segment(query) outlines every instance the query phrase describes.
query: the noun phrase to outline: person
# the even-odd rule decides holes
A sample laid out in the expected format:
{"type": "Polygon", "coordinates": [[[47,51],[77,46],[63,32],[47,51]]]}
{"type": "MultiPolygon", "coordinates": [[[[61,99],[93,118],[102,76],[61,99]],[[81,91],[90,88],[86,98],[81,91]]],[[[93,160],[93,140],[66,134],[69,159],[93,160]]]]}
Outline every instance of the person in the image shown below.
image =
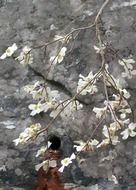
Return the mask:
{"type": "MultiPolygon", "coordinates": [[[[38,172],[38,176],[37,181],[36,190],[65,190],[63,185],[60,179],[60,171],[59,173],[58,168],[57,166],[55,167],[49,167],[47,172],[43,170],[43,167],[40,168],[38,172]]],[[[54,147],[52,150],[52,146],[45,152],[43,160],[53,160],[57,162],[60,158],[60,152],[59,150],[55,150],[54,147]]]]}

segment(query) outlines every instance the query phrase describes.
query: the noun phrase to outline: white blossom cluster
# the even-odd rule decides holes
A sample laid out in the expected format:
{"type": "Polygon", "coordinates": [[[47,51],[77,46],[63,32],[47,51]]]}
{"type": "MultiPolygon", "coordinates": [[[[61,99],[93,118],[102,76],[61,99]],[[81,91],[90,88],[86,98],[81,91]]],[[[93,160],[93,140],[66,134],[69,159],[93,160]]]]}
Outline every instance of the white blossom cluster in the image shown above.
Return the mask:
{"type": "Polygon", "coordinates": [[[34,100],[38,100],[38,103],[36,104],[31,104],[28,106],[31,111],[30,115],[33,116],[40,113],[41,112],[47,112],[49,109],[50,113],[50,117],[51,117],[55,118],[60,112],[61,117],[68,117],[74,113],[76,111],[82,108],[84,106],[81,104],[76,100],[71,101],[69,100],[63,102],[60,98],[59,92],[56,90],[51,90],[50,87],[46,87],[44,83],[39,81],[38,81],[33,85],[29,85],[25,86],[24,90],[28,93],[31,94],[34,100]]]}
{"type": "Polygon", "coordinates": [[[99,47],[95,45],[94,46],[94,50],[95,50],[97,54],[101,54],[101,52],[103,52],[106,48],[104,44],[103,43],[101,47],[99,47]]]}
{"type": "MultiPolygon", "coordinates": [[[[80,95],[94,94],[98,92],[98,88],[96,84],[97,80],[101,77],[106,88],[110,88],[114,89],[114,94],[110,95],[110,99],[107,91],[105,93],[106,99],[103,107],[94,107],[93,111],[98,119],[102,119],[103,115],[106,119],[107,114],[111,116],[109,124],[103,126],[102,131],[103,138],[100,142],[95,139],[88,140],[87,142],[81,141],[83,140],[73,142],[75,143],[74,147],[76,152],[87,151],[89,150],[92,151],[96,148],[100,148],[109,144],[115,145],[120,142],[119,133],[124,141],[129,137],[136,137],[136,123],[131,122],[129,117],[132,111],[129,105],[128,100],[130,97],[130,93],[125,89],[122,86],[119,79],[117,79],[109,72],[107,64],[104,64],[100,71],[95,74],[91,71],[86,77],[79,73],[79,79],[77,89],[77,95],[82,94],[80,95]]],[[[41,81],[36,81],[33,85],[29,85],[25,86],[24,90],[31,95],[37,103],[30,104],[28,107],[31,111],[30,115],[33,116],[40,113],[49,111],[50,117],[56,118],[59,115],[64,118],[70,118],[70,116],[74,114],[74,112],[79,110],[84,106],[75,99],[63,100],[65,101],[60,100],[60,96],[58,90],[51,90],[51,88],[47,86],[47,84],[41,81]]],[[[14,140],[15,145],[21,144],[25,144],[29,139],[35,139],[37,135],[41,128],[41,124],[37,123],[27,128],[20,134],[18,138],[14,140]]],[[[135,64],[135,60],[131,57],[121,59],[117,62],[123,67],[124,71],[122,74],[122,77],[130,79],[136,74],[133,64],[135,64]]],[[[55,65],[62,62],[67,52],[67,48],[63,44],[68,42],[68,40],[61,36],[55,36],[55,40],[61,42],[62,46],[58,53],[55,55],[50,56],[49,61],[51,65],[55,65]]],[[[33,57],[31,53],[31,48],[27,46],[24,46],[19,56],[14,59],[18,60],[22,65],[32,64],[33,60],[33,57]]],[[[57,165],[56,160],[47,160],[35,166],[37,171],[42,167],[47,172],[50,167],[56,167],[57,165]]],[[[61,166],[58,171],[63,172],[64,168],[70,165],[75,158],[76,160],[76,154],[72,153],[70,157],[67,157],[61,160],[61,166]]],[[[12,56],[18,48],[15,42],[12,46],[8,47],[5,51],[0,57],[0,59],[4,59],[12,56]]],[[[94,46],[96,53],[102,55],[105,53],[106,46],[102,44],[100,47],[94,46]]],[[[52,143],[48,142],[47,146],[44,146],[37,152],[36,157],[43,155],[48,148],[49,148],[52,143]]]]}
{"type": "Polygon", "coordinates": [[[57,55],[54,55],[50,57],[50,62],[52,65],[56,65],[57,63],[61,63],[63,60],[66,54],[67,48],[66,47],[62,47],[60,51],[59,51],[57,55]]]}
{"type": "Polygon", "coordinates": [[[97,146],[96,145],[100,144],[98,143],[100,142],[95,139],[93,139],[93,140],[85,142],[83,141],[74,141],[75,144],[79,144],[78,145],[74,145],[74,149],[75,147],[77,152],[84,151],[95,150],[93,149],[97,146]]]}
{"type": "Polygon", "coordinates": [[[60,96],[58,91],[56,90],[51,90],[50,87],[46,87],[44,83],[42,82],[37,81],[34,85],[29,85],[25,86],[24,90],[30,94],[31,94],[34,100],[38,100],[38,103],[36,104],[31,104],[28,106],[31,111],[30,115],[33,116],[40,113],[41,112],[47,112],[49,110],[55,109],[58,104],[59,104],[58,100],[60,96]]]}
{"type": "MultiPolygon", "coordinates": [[[[14,59],[17,60],[21,63],[19,64],[25,65],[32,64],[33,60],[33,57],[31,53],[31,48],[27,46],[24,46],[19,56],[14,59]]],[[[12,46],[8,47],[5,51],[1,56],[0,59],[2,59],[2,60],[8,57],[11,57],[18,48],[15,42],[12,46]]]]}
{"type": "Polygon", "coordinates": [[[116,122],[112,123],[111,122],[110,126],[108,126],[104,125],[102,132],[104,136],[105,137],[102,141],[97,147],[99,148],[99,147],[112,143],[110,144],[115,145],[121,141],[118,140],[118,136],[115,135],[117,134],[115,134],[117,130],[116,122]]]}
{"type": "MultiPolygon", "coordinates": [[[[128,127],[125,131],[125,133],[131,130],[129,130],[130,120],[128,117],[131,112],[132,112],[130,107],[126,99],[122,95],[118,94],[117,95],[113,94],[113,99],[111,100],[105,100],[104,105],[106,106],[102,108],[94,107],[93,110],[95,113],[97,118],[100,119],[102,116],[110,113],[112,118],[113,122],[108,125],[104,125],[102,133],[103,133],[104,137],[104,138],[101,143],[97,146],[97,148],[107,145],[111,143],[111,144],[115,145],[120,142],[117,133],[117,131],[123,128],[128,126],[128,127]],[[117,117],[120,116],[120,118],[117,117]]],[[[122,92],[123,92],[124,94],[128,92],[124,89],[122,92]]],[[[130,136],[133,136],[134,134],[133,132],[132,135],[129,135],[126,137],[130,136]]],[[[124,134],[122,131],[121,135],[124,134]]],[[[131,134],[131,132],[129,133],[131,134]]]]}
{"type": "Polygon", "coordinates": [[[8,47],[5,51],[1,56],[0,59],[4,59],[8,57],[11,57],[18,48],[15,42],[12,46],[8,47]]]}
{"type": "MultiPolygon", "coordinates": [[[[121,86],[119,79],[114,78],[114,77],[108,70],[108,66],[106,63],[105,67],[105,71],[104,74],[106,78],[105,83],[107,87],[111,87],[116,90],[116,94],[113,94],[111,98],[104,101],[104,107],[100,108],[98,107],[94,107],[93,110],[96,114],[96,118],[100,119],[110,113],[111,115],[111,119],[114,121],[108,125],[104,125],[102,131],[104,138],[101,143],[97,145],[97,148],[110,144],[111,144],[115,145],[121,141],[119,141],[118,130],[123,130],[121,129],[126,128],[120,134],[122,135],[122,139],[126,140],[129,136],[132,137],[136,136],[136,132],[135,131],[136,127],[136,123],[130,122],[129,115],[133,113],[132,112],[131,108],[128,102],[128,100],[130,97],[130,93],[125,89],[121,86]]],[[[135,75],[136,73],[132,65],[136,62],[131,58],[127,58],[129,59],[125,59],[119,60],[119,64],[120,64],[124,67],[125,71],[122,75],[123,77],[132,78],[132,75],[135,75]]],[[[97,50],[98,52],[98,47],[97,50]]]]}
{"type": "Polygon", "coordinates": [[[18,57],[15,59],[17,60],[21,63],[19,64],[26,65],[34,63],[33,62],[33,57],[31,53],[31,48],[27,46],[25,46],[22,50],[22,51],[18,57]]]}
{"type": "Polygon", "coordinates": [[[80,74],[79,77],[79,79],[77,89],[77,93],[81,92],[79,93],[82,95],[86,95],[87,93],[92,94],[96,93],[97,91],[98,93],[98,89],[96,85],[95,84],[96,82],[95,75],[93,75],[92,71],[87,75],[89,76],[85,77],[84,76],[80,74]]]}
{"type": "Polygon", "coordinates": [[[46,93],[45,89],[46,89],[45,85],[43,81],[37,81],[32,85],[26,85],[24,88],[25,91],[31,95],[33,96],[31,97],[35,100],[39,100],[43,99],[46,95],[46,93]]]}
{"type": "Polygon", "coordinates": [[[136,135],[136,130],[135,132],[136,128],[136,123],[130,123],[126,129],[122,132],[120,134],[122,135],[122,139],[125,140],[129,137],[135,137],[136,135]]]}
{"type": "Polygon", "coordinates": [[[19,144],[23,144],[28,143],[26,142],[30,139],[35,139],[35,137],[36,137],[38,132],[41,128],[41,127],[40,123],[35,123],[37,124],[34,124],[24,130],[24,132],[20,133],[19,138],[18,138],[12,141],[14,142],[16,146],[19,144]]]}
{"type": "Polygon", "coordinates": [[[61,172],[63,172],[64,168],[68,166],[68,165],[72,163],[72,160],[76,159],[76,156],[73,152],[72,155],[69,157],[64,158],[66,159],[61,160],[61,162],[62,166],[60,167],[58,171],[61,172]]]}
{"type": "Polygon", "coordinates": [[[127,57],[129,58],[125,58],[121,60],[119,60],[119,63],[122,67],[123,65],[124,71],[122,74],[122,77],[126,77],[126,78],[130,79],[134,76],[132,75],[136,75],[136,70],[134,70],[133,65],[134,63],[135,65],[135,60],[131,57],[127,57]]]}

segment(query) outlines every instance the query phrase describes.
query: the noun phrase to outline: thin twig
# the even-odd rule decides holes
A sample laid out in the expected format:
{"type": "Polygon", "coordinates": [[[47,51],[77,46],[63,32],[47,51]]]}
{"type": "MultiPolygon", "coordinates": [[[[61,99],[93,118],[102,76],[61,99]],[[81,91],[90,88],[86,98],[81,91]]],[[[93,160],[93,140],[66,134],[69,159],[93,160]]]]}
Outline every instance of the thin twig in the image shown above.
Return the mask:
{"type": "MultiPolygon", "coordinates": [[[[78,95],[80,95],[81,92],[87,87],[91,84],[92,86],[95,81],[95,79],[99,77],[99,76],[103,70],[105,66],[104,63],[105,65],[104,53],[102,48],[101,54],[102,60],[102,64],[100,69],[97,73],[92,80],[91,80],[77,93],[72,97],[70,101],[68,101],[68,102],[58,113],[55,118],[52,119],[47,126],[38,132],[36,137],[42,133],[46,131],[48,131],[48,129],[59,116],[64,109],[74,100],[75,100],[78,95]]],[[[106,0],[102,5],[100,9],[95,18],[95,19],[94,23],[88,26],[75,29],[74,29],[66,35],[64,37],[63,36],[61,40],[65,40],[66,39],[71,35],[76,32],[80,32],[78,31],[89,29],[95,26],[96,26],[96,31],[100,46],[101,48],[102,46],[102,44],[99,31],[98,24],[98,20],[103,11],[105,7],[109,2],[111,0],[106,0]]],[[[58,40],[56,40],[52,41],[40,46],[40,47],[37,48],[42,48],[46,46],[54,43],[60,40],[59,38],[58,40]]]]}

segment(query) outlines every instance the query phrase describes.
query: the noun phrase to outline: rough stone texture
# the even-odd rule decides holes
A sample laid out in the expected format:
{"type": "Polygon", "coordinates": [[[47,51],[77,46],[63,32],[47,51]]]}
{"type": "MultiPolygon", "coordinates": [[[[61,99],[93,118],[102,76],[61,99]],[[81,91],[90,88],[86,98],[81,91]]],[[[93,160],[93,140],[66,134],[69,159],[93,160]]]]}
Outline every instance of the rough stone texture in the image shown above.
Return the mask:
{"type": "MultiPolygon", "coordinates": [[[[40,121],[43,126],[51,120],[46,114],[37,116],[33,120],[29,115],[28,105],[33,101],[23,90],[23,86],[36,80],[41,80],[49,74],[47,78],[52,88],[61,90],[62,96],[70,96],[75,93],[79,74],[87,75],[90,70],[96,72],[100,65],[100,58],[95,52],[93,47],[97,42],[95,36],[95,29],[81,32],[73,45],[72,52],[68,53],[63,62],[57,65],[49,71],[48,60],[50,56],[46,56],[39,50],[33,50],[34,62],[30,68],[24,68],[15,61],[10,58],[0,62],[0,156],[0,190],[25,190],[34,189],[36,174],[34,167],[38,160],[35,159],[35,154],[40,146],[47,139],[43,135],[37,139],[36,145],[32,144],[24,146],[15,147],[12,141],[19,136],[17,135],[34,121],[40,121]]],[[[55,34],[65,34],[73,28],[89,25],[93,20],[96,13],[104,1],[102,0],[97,1],[91,0],[42,0],[0,0],[0,56],[6,48],[15,42],[21,47],[25,45],[36,46],[52,40],[55,34]]],[[[74,189],[84,190],[93,190],[93,185],[98,184],[100,190],[136,190],[136,143],[135,139],[131,139],[126,142],[121,143],[115,147],[109,147],[103,150],[82,155],[86,158],[81,164],[75,163],[66,169],[62,178],[65,183],[75,183],[74,189]],[[113,174],[117,177],[119,184],[115,185],[107,179],[113,174]],[[109,155],[111,151],[114,156],[113,161],[100,161],[105,157],[109,155]]],[[[133,55],[136,61],[136,55],[135,51],[136,47],[136,0],[126,1],[116,0],[116,2],[111,1],[105,10],[101,18],[103,25],[101,28],[102,36],[105,42],[111,43],[119,52],[123,56],[133,55]]],[[[95,103],[100,104],[104,98],[102,91],[95,96],[81,97],[78,99],[84,103],[84,109],[78,112],[74,115],[74,119],[63,120],[59,119],[55,122],[48,133],[59,134],[62,141],[62,157],[69,156],[72,151],[73,140],[79,140],[80,138],[87,140],[91,134],[87,131],[91,131],[97,123],[95,116],[91,111],[95,103]]],[[[117,58],[111,54],[107,54],[106,60],[109,64],[114,76],[118,78],[121,68],[116,64],[117,58]]],[[[136,87],[135,78],[129,82],[122,81],[125,87],[129,87],[132,97],[130,102],[134,109],[136,102],[135,97],[136,87]]],[[[47,51],[50,55],[51,50],[55,51],[56,46],[52,45],[47,51]]]]}

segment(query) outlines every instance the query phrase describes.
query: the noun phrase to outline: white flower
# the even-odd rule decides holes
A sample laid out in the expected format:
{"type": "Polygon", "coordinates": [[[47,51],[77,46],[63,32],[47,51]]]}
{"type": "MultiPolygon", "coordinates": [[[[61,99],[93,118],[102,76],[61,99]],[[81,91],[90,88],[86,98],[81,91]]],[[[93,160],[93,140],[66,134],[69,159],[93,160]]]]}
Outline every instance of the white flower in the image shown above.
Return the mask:
{"type": "Polygon", "coordinates": [[[33,86],[35,85],[26,85],[25,87],[24,85],[24,89],[23,87],[24,91],[26,91],[27,93],[31,93],[31,91],[33,91],[35,87],[33,86]]]}
{"type": "Polygon", "coordinates": [[[105,139],[104,140],[101,145],[105,144],[109,144],[110,142],[114,145],[115,145],[121,141],[118,140],[118,136],[115,136],[115,133],[117,130],[115,125],[110,125],[109,129],[106,125],[104,125],[102,133],[103,133],[103,135],[107,138],[105,139]]]}
{"type": "Polygon", "coordinates": [[[127,65],[128,68],[132,69],[132,65],[131,64],[135,63],[135,60],[131,58],[128,58],[124,59],[126,58],[123,59],[118,61],[120,65],[125,66],[123,65],[127,65]]]}
{"type": "Polygon", "coordinates": [[[118,136],[114,136],[111,138],[112,144],[112,145],[116,145],[121,141],[118,140],[118,136]]]}
{"type": "Polygon", "coordinates": [[[133,75],[136,75],[136,70],[133,70],[133,65],[131,65],[135,63],[135,60],[131,57],[133,56],[126,58],[125,58],[121,60],[119,60],[119,64],[123,66],[125,71],[125,72],[122,73],[122,77],[128,77],[126,78],[131,79],[133,75]]]}
{"type": "Polygon", "coordinates": [[[51,90],[49,86],[48,88],[47,86],[46,91],[48,95],[48,99],[53,100],[55,100],[59,98],[60,96],[58,91],[56,90],[51,90]]]}
{"type": "Polygon", "coordinates": [[[58,108],[51,111],[50,116],[51,117],[55,118],[61,111],[61,110],[63,107],[62,106],[58,106],[58,108]]]}
{"type": "Polygon", "coordinates": [[[49,145],[45,146],[43,146],[40,148],[41,149],[37,151],[36,157],[40,157],[38,156],[43,155],[50,146],[52,144],[49,140],[47,144],[49,145]]]}
{"type": "Polygon", "coordinates": [[[40,168],[44,166],[44,171],[47,171],[48,169],[48,160],[45,160],[47,161],[43,161],[42,163],[36,165],[35,168],[36,171],[39,171],[40,168]]]}
{"type": "Polygon", "coordinates": [[[26,85],[24,88],[24,90],[28,93],[32,95],[33,99],[37,100],[41,99],[45,99],[43,98],[46,97],[46,93],[45,86],[43,81],[37,81],[32,85],[26,85]]]}
{"type": "Polygon", "coordinates": [[[46,112],[49,108],[50,107],[46,104],[43,104],[40,103],[36,104],[31,104],[27,107],[31,110],[32,110],[30,114],[32,116],[36,115],[37,114],[38,114],[43,111],[46,112]]]}
{"type": "Polygon", "coordinates": [[[98,145],[99,141],[96,140],[96,139],[92,139],[94,140],[91,140],[91,145],[95,146],[98,145]]]}
{"type": "Polygon", "coordinates": [[[77,152],[84,151],[93,150],[96,145],[98,145],[99,142],[95,139],[93,139],[93,141],[92,139],[90,143],[90,141],[86,142],[80,141],[73,141],[77,144],[80,144],[78,145],[74,145],[74,147],[75,147],[77,152]]]}
{"type": "Polygon", "coordinates": [[[72,163],[72,160],[76,158],[76,154],[75,156],[74,152],[71,156],[66,158],[61,161],[62,166],[61,167],[58,171],[61,172],[63,172],[64,168],[68,166],[68,165],[72,163]]]}
{"type": "Polygon", "coordinates": [[[65,56],[67,48],[65,47],[63,47],[60,51],[57,56],[51,56],[50,58],[50,62],[55,65],[58,63],[61,63],[63,60],[65,56]]]}
{"type": "Polygon", "coordinates": [[[109,138],[109,133],[108,128],[105,124],[102,131],[102,132],[105,137],[108,138],[109,138]]]}
{"type": "Polygon", "coordinates": [[[31,50],[31,48],[27,46],[23,47],[22,51],[26,54],[30,52],[31,50]]]}
{"type": "Polygon", "coordinates": [[[104,104],[108,106],[108,103],[109,103],[113,110],[115,110],[121,108],[121,109],[127,107],[128,107],[128,103],[124,98],[120,98],[122,97],[118,94],[117,95],[113,94],[113,96],[115,99],[116,100],[108,101],[110,102],[105,101],[104,104]]]}
{"type": "MultiPolygon", "coordinates": [[[[51,110],[54,109],[55,111],[59,111],[57,109],[58,106],[60,109],[59,102],[58,103],[60,96],[58,91],[56,90],[51,90],[50,87],[46,87],[44,83],[40,81],[37,81],[34,85],[30,85],[26,86],[24,90],[32,95],[33,99],[38,100],[40,101],[36,104],[30,104],[28,107],[31,111],[30,115],[34,116],[35,115],[40,113],[41,112],[47,112],[50,108],[51,110]],[[42,102],[44,103],[41,103],[42,102]]],[[[55,113],[52,113],[51,116],[54,116],[55,113]]]]}
{"type": "Polygon", "coordinates": [[[83,151],[83,148],[84,150],[87,144],[86,142],[80,141],[73,141],[77,144],[80,144],[78,145],[74,145],[74,149],[75,147],[77,152],[83,151]]]}
{"type": "Polygon", "coordinates": [[[121,119],[125,119],[128,113],[129,114],[132,112],[130,108],[125,108],[127,109],[120,109],[119,112],[121,112],[120,117],[121,119]]]}
{"type": "Polygon", "coordinates": [[[46,147],[44,146],[43,145],[40,149],[40,150],[37,151],[36,157],[40,157],[39,156],[44,154],[47,149],[47,145],[46,147]]]}
{"type": "Polygon", "coordinates": [[[130,123],[127,129],[126,128],[123,132],[119,133],[122,135],[122,139],[126,140],[129,136],[132,137],[136,136],[136,132],[134,131],[136,127],[136,123],[130,123]]]}
{"type": "Polygon", "coordinates": [[[18,48],[16,44],[14,43],[13,45],[7,48],[4,54],[2,54],[2,57],[1,55],[0,59],[5,59],[7,57],[11,57],[13,54],[17,49],[18,48]]]}
{"type": "Polygon", "coordinates": [[[37,124],[33,124],[29,127],[35,131],[39,131],[41,128],[41,127],[40,123],[35,123],[37,124]]]}
{"type": "Polygon", "coordinates": [[[99,108],[95,107],[93,108],[93,112],[97,113],[96,114],[96,118],[101,118],[105,111],[106,113],[107,110],[107,106],[103,107],[105,108],[99,108]]]}
{"type": "Polygon", "coordinates": [[[6,165],[4,165],[0,167],[0,171],[2,171],[6,172],[7,170],[6,165]]]}
{"type": "Polygon", "coordinates": [[[123,89],[122,92],[123,92],[123,96],[127,99],[129,99],[131,95],[130,94],[126,89],[123,89]]]}
{"type": "Polygon", "coordinates": [[[22,51],[18,57],[15,59],[17,60],[21,63],[20,64],[24,65],[31,64],[33,62],[33,58],[31,52],[30,53],[31,49],[31,48],[27,46],[25,46],[22,50],[22,51]]]}
{"type": "Polygon", "coordinates": [[[24,90],[28,93],[32,95],[33,99],[38,100],[40,99],[41,101],[41,99],[44,100],[49,103],[50,102],[51,104],[55,102],[56,100],[60,98],[59,92],[56,90],[51,90],[50,87],[46,87],[44,82],[42,81],[37,81],[32,85],[28,85],[24,87],[24,90]]]}
{"type": "Polygon", "coordinates": [[[16,146],[19,144],[25,144],[30,138],[34,139],[36,136],[38,131],[40,130],[41,126],[39,123],[37,123],[30,126],[30,127],[25,129],[24,132],[20,133],[19,138],[18,138],[12,141],[14,142],[16,146]]]}
{"type": "Polygon", "coordinates": [[[98,47],[94,45],[94,48],[97,54],[100,54],[103,50],[104,52],[105,47],[104,44],[100,47],[98,47]]]}
{"type": "Polygon", "coordinates": [[[113,181],[115,183],[113,184],[118,184],[118,180],[117,180],[116,176],[112,175],[109,177],[108,178],[109,181],[113,181]]]}
{"type": "Polygon", "coordinates": [[[20,142],[20,139],[18,138],[14,140],[13,141],[16,147],[20,142]]]}
{"type": "Polygon", "coordinates": [[[57,166],[57,161],[55,160],[49,160],[49,167],[53,167],[53,168],[57,166]]]}
{"type": "Polygon", "coordinates": [[[131,70],[125,69],[125,72],[122,73],[122,77],[125,77],[123,78],[128,77],[126,78],[130,79],[134,76],[132,75],[136,75],[136,70],[131,70]]]}
{"type": "Polygon", "coordinates": [[[87,75],[89,76],[85,77],[84,76],[80,74],[79,76],[80,78],[78,82],[77,93],[80,92],[81,95],[86,95],[88,93],[93,94],[97,92],[98,90],[96,85],[94,85],[96,82],[95,78],[94,80],[95,75],[93,75],[92,71],[87,75]]]}
{"type": "Polygon", "coordinates": [[[97,148],[99,148],[107,145],[110,144],[110,139],[106,138],[107,139],[103,139],[101,143],[97,145],[97,148]]]}
{"type": "Polygon", "coordinates": [[[121,141],[118,140],[118,136],[111,136],[111,138],[109,138],[103,139],[101,143],[97,145],[97,148],[99,148],[107,145],[111,143],[113,144],[111,145],[115,145],[121,141]]]}
{"type": "Polygon", "coordinates": [[[128,120],[125,120],[121,121],[123,120],[119,120],[117,121],[116,121],[112,123],[110,123],[110,130],[115,131],[117,131],[123,127],[124,127],[124,124],[128,123],[128,120]]]}

